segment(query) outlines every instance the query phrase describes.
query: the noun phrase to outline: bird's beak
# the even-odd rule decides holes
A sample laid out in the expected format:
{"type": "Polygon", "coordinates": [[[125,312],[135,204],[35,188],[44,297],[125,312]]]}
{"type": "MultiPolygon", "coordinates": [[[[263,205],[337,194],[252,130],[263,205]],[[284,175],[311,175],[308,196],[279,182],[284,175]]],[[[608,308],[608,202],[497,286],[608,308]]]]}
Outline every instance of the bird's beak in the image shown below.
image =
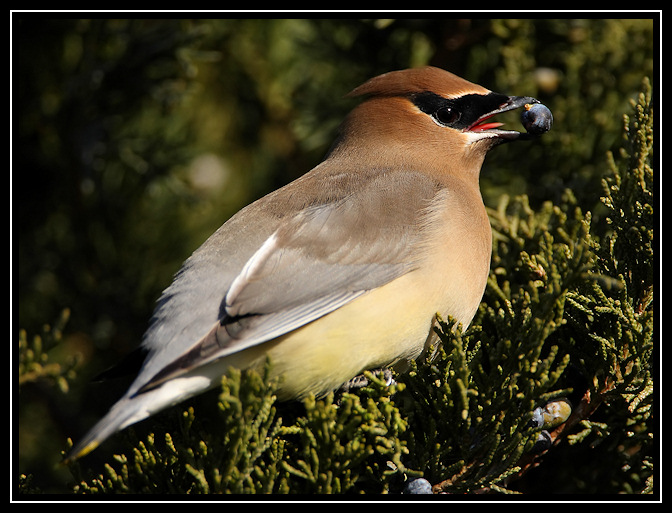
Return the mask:
{"type": "Polygon", "coordinates": [[[519,139],[526,139],[530,138],[529,134],[510,130],[502,130],[498,128],[505,123],[497,122],[485,122],[497,114],[523,107],[530,104],[540,103],[540,101],[534,98],[525,96],[512,96],[510,97],[504,97],[505,101],[497,108],[482,115],[473,123],[464,129],[463,132],[477,134],[484,137],[501,139],[504,142],[519,139]]]}

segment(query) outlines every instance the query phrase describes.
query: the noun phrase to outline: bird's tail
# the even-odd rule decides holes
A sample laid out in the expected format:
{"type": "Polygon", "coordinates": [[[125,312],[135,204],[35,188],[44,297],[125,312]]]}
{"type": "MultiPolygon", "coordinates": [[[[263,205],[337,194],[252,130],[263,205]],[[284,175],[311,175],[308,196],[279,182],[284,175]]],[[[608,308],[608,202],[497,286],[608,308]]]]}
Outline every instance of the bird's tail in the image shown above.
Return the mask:
{"type": "Polygon", "coordinates": [[[66,464],[91,452],[110,436],[119,431],[187,398],[207,390],[219,382],[215,377],[221,375],[217,368],[210,366],[202,372],[197,372],[189,376],[171,380],[156,388],[140,393],[135,393],[138,387],[132,386],[128,394],[120,399],[100,421],[69,451],[64,460],[66,464]]]}
{"type": "Polygon", "coordinates": [[[73,461],[86,455],[98,447],[102,442],[115,433],[130,425],[142,420],[150,415],[147,407],[151,398],[140,396],[132,398],[125,397],[118,401],[103,418],[98,421],[89,431],[66,455],[64,462],[68,463],[73,461]]]}

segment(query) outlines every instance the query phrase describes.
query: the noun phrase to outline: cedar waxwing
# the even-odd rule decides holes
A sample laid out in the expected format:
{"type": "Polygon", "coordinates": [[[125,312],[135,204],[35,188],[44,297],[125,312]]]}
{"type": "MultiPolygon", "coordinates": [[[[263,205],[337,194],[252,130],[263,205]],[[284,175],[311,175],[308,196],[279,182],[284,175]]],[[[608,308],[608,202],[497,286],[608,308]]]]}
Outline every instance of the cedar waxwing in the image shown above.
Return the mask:
{"type": "MultiPolygon", "coordinates": [[[[370,80],[349,94],[365,99],[344,119],[339,136],[322,163],[298,179],[247,206],[232,217],[186,260],[170,286],[162,293],[141,345],[148,355],[130,389],[73,449],[69,460],[86,454],[114,433],[176,403],[218,385],[229,368],[259,368],[270,357],[272,375],[280,377],[279,396],[287,398],[326,394],[368,369],[390,368],[401,370],[433,343],[432,327],[436,314],[453,317],[465,327],[470,324],[484,293],[491,259],[491,229],[479,188],[479,173],[488,149],[521,136],[520,132],[500,130],[501,123],[487,121],[496,114],[539,102],[531,97],[511,97],[496,93],[435,67],[389,72],[370,80]]],[[[540,118],[535,112],[530,124],[538,127],[540,118]]]]}

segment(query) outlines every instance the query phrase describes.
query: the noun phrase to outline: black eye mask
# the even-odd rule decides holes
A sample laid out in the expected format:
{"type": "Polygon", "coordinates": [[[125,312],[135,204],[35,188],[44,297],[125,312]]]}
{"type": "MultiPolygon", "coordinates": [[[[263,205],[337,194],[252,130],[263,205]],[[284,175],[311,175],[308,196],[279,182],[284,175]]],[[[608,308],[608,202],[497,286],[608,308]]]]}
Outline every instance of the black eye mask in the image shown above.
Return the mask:
{"type": "Polygon", "coordinates": [[[431,92],[423,92],[411,95],[411,100],[421,111],[430,115],[440,124],[459,130],[465,130],[472,126],[484,115],[498,110],[510,102],[510,97],[496,93],[490,93],[486,95],[470,94],[454,99],[448,99],[431,92]]]}

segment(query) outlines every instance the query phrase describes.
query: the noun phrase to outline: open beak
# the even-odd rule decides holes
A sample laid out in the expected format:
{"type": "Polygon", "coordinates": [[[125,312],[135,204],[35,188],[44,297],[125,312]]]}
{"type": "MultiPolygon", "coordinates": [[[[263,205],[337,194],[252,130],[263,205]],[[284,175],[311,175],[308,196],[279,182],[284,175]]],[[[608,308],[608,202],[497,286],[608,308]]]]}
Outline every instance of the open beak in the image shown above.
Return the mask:
{"type": "Polygon", "coordinates": [[[530,134],[509,130],[504,130],[498,129],[505,123],[497,122],[488,122],[488,120],[498,114],[540,102],[535,98],[524,96],[513,96],[509,98],[497,108],[482,115],[473,123],[462,131],[480,135],[479,139],[487,137],[502,139],[503,142],[519,139],[528,139],[530,134]]]}

